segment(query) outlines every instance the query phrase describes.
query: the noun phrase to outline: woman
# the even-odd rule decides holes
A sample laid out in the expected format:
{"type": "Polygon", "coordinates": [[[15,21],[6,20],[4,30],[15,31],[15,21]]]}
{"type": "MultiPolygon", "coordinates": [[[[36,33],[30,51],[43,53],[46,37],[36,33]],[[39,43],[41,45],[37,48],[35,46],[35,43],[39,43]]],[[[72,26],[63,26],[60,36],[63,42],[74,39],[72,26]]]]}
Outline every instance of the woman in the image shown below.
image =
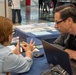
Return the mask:
{"type": "Polygon", "coordinates": [[[20,54],[19,49],[19,44],[17,44],[16,49],[12,51],[11,51],[9,47],[8,49],[8,46],[11,42],[13,36],[12,32],[13,34],[13,24],[11,20],[7,18],[0,16],[0,75],[6,75],[8,71],[9,72],[12,72],[21,73],[29,71],[29,70],[31,67],[33,62],[32,57],[32,52],[34,48],[35,47],[33,47],[35,43],[33,43],[31,39],[30,43],[31,44],[29,44],[25,42],[23,42],[26,46],[27,47],[22,46],[22,47],[25,51],[26,55],[26,57],[24,57],[20,54]]]}

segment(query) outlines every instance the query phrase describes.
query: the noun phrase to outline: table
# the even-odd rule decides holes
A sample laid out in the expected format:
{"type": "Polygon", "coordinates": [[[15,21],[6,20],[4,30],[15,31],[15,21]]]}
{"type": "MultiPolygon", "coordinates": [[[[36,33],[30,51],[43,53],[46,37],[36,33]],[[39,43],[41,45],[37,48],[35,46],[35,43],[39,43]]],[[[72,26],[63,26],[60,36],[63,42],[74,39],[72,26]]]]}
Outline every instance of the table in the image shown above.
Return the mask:
{"type": "Polygon", "coordinates": [[[51,24],[45,23],[39,23],[37,24],[33,24],[27,25],[17,26],[14,28],[15,32],[15,35],[13,36],[19,36],[21,38],[25,38],[29,37],[33,38],[37,38],[41,40],[45,39],[45,40],[49,39],[53,39],[58,37],[60,34],[57,29],[54,28],[54,23],[49,23],[51,24]]]}
{"type": "MultiPolygon", "coordinates": [[[[38,58],[34,58],[33,56],[33,64],[30,70],[30,71],[23,73],[19,74],[15,73],[11,73],[11,75],[40,75],[41,73],[42,72],[50,68],[50,67],[47,61],[43,47],[39,49],[41,51],[39,52],[35,52],[33,55],[36,53],[44,53],[44,57],[38,58]]],[[[33,40],[37,42],[38,43],[35,45],[40,45],[41,42],[41,46],[42,44],[42,42],[38,39],[36,38],[33,40]],[[40,41],[38,42],[36,41],[40,41]]],[[[74,68],[73,67],[73,72],[74,74],[72,75],[76,75],[76,69],[74,68]]],[[[28,38],[27,41],[28,43],[31,38],[28,38]]],[[[22,54],[25,55],[25,53],[22,54]]]]}

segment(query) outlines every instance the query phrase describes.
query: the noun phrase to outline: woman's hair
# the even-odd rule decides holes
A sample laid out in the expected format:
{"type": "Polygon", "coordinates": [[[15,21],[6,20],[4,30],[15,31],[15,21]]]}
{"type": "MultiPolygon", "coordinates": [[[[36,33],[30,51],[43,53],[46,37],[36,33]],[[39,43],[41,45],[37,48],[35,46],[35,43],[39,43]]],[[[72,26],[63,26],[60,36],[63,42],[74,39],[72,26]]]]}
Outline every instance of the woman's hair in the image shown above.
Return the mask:
{"type": "Polygon", "coordinates": [[[2,16],[0,16],[0,43],[3,44],[5,43],[3,42],[8,42],[9,40],[9,35],[11,35],[13,30],[13,24],[11,20],[2,16]]]}
{"type": "Polygon", "coordinates": [[[73,22],[75,22],[76,24],[76,9],[74,5],[72,4],[68,4],[66,5],[62,5],[55,8],[54,13],[59,12],[60,14],[60,18],[62,19],[66,19],[70,17],[72,18],[73,22]]]}

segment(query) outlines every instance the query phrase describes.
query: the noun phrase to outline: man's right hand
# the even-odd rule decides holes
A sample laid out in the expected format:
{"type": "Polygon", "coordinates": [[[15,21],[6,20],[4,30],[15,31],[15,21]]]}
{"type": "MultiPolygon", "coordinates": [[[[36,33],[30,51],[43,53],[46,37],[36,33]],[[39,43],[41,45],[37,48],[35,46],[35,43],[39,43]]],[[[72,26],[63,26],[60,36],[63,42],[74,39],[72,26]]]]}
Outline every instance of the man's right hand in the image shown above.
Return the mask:
{"type": "Polygon", "coordinates": [[[70,59],[72,59],[76,60],[76,51],[74,50],[69,49],[65,49],[65,53],[66,51],[69,55],[70,59]]]}

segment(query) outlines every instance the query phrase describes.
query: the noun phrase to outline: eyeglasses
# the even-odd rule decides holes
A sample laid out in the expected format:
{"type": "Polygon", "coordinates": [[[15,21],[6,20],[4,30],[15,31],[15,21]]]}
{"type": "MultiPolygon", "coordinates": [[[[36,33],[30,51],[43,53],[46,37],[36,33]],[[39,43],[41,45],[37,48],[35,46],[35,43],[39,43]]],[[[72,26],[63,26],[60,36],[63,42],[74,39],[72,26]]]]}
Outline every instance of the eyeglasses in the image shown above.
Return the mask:
{"type": "Polygon", "coordinates": [[[12,34],[15,34],[15,31],[13,29],[12,34]]]}
{"type": "Polygon", "coordinates": [[[63,19],[60,21],[56,22],[56,24],[58,24],[66,20],[67,19],[63,19]]]}

